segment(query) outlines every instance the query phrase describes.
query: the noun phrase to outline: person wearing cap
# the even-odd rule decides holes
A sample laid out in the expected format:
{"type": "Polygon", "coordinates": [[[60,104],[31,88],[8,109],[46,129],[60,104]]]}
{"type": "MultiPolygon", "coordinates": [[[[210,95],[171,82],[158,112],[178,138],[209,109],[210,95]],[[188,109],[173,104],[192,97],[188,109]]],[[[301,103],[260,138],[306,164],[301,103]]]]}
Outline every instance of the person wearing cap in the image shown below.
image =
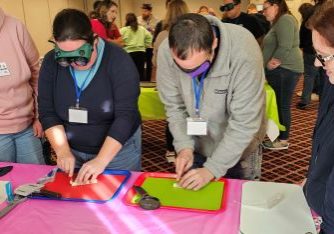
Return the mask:
{"type": "Polygon", "coordinates": [[[260,178],[261,170],[262,150],[260,144],[265,134],[266,127],[265,106],[264,75],[262,54],[258,44],[252,34],[244,28],[231,24],[224,24],[217,18],[213,16],[205,16],[195,13],[189,13],[181,16],[171,25],[168,38],[162,42],[158,50],[157,69],[157,86],[160,97],[165,106],[168,124],[174,138],[173,143],[177,154],[176,161],[176,171],[178,183],[182,188],[197,190],[209,183],[213,179],[223,177],[254,180],[260,178]]]}
{"type": "Polygon", "coordinates": [[[38,93],[39,55],[37,48],[24,24],[15,18],[7,14],[0,8],[0,98],[0,161],[35,164],[45,164],[42,146],[40,138],[44,135],[41,124],[38,119],[37,100],[38,93]]]}
{"type": "Polygon", "coordinates": [[[265,32],[263,28],[259,22],[254,16],[241,12],[241,0],[223,0],[223,4],[220,8],[221,11],[224,12],[224,16],[222,21],[226,23],[230,23],[242,26],[243,27],[250,31],[254,36],[260,45],[262,42],[263,38],[265,34],[265,32]]]}
{"type": "MultiPolygon", "coordinates": [[[[151,33],[152,37],[154,36],[155,29],[157,24],[159,21],[152,13],[152,5],[147,3],[143,3],[141,8],[142,12],[141,16],[137,17],[138,24],[144,27],[151,33]]],[[[152,65],[153,49],[153,45],[149,46],[151,47],[146,48],[146,65],[145,76],[143,81],[150,81],[151,79],[152,70],[153,64],[152,65]]]]}

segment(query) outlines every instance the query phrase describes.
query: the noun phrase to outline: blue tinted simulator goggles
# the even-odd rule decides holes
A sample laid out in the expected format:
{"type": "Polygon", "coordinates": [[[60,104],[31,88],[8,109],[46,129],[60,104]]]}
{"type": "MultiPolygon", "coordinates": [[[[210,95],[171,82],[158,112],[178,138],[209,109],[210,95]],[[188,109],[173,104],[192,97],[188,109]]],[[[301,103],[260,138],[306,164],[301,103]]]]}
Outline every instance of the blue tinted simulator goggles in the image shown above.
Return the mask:
{"type": "Polygon", "coordinates": [[[79,66],[86,66],[88,63],[91,57],[93,49],[93,46],[89,43],[85,43],[79,48],[75,50],[71,51],[65,51],[61,50],[55,43],[55,49],[54,47],[55,53],[55,59],[60,66],[66,67],[73,63],[79,66]]]}
{"type": "Polygon", "coordinates": [[[234,9],[234,8],[236,4],[234,3],[230,3],[220,6],[220,11],[224,12],[229,11],[233,9],[234,9]]]}

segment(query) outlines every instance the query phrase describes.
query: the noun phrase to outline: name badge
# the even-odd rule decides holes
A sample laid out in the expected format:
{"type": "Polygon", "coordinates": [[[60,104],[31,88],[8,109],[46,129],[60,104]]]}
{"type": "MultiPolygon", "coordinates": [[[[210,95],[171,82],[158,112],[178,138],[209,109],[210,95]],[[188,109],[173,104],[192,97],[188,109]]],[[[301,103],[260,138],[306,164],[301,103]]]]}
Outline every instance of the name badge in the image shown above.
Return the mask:
{"type": "Polygon", "coordinates": [[[187,135],[207,135],[207,122],[205,119],[201,118],[187,118],[187,135]]]}
{"type": "Polygon", "coordinates": [[[88,110],[84,108],[72,107],[70,107],[69,110],[69,122],[74,123],[82,123],[87,124],[88,122],[88,110]]]}
{"type": "Polygon", "coordinates": [[[8,69],[7,64],[3,62],[0,62],[0,77],[7,76],[11,75],[10,74],[9,70],[8,69]]]}

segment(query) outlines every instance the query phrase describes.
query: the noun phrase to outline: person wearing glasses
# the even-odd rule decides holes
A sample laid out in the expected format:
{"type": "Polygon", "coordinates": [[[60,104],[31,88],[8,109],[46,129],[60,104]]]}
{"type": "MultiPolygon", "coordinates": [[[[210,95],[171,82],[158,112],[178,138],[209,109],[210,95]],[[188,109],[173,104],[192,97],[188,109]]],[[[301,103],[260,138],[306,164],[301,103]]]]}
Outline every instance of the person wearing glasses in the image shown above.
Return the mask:
{"type": "Polygon", "coordinates": [[[72,177],[75,168],[81,168],[74,182],[78,184],[85,184],[91,181],[95,181],[97,176],[107,169],[122,169],[139,171],[141,167],[141,121],[137,103],[140,91],[139,86],[139,76],[135,66],[130,57],[123,49],[98,37],[93,33],[89,18],[81,11],[73,9],[64,9],[57,14],[53,22],[54,49],[47,53],[42,64],[39,81],[39,117],[46,135],[57,155],[57,166],[72,177]]]}
{"type": "Polygon", "coordinates": [[[312,148],[312,154],[306,182],[303,189],[307,201],[309,205],[317,214],[321,216],[323,221],[321,225],[321,234],[334,234],[334,145],[334,92],[334,1],[330,0],[322,4],[311,17],[308,22],[308,26],[311,28],[313,45],[316,53],[315,66],[323,68],[327,76],[324,81],[324,85],[322,97],[319,108],[318,115],[313,135],[312,148]]]}
{"type": "Polygon", "coordinates": [[[230,178],[248,179],[253,180],[260,178],[262,154],[260,144],[265,134],[265,99],[263,61],[260,49],[254,37],[247,29],[231,24],[224,24],[218,18],[211,16],[204,16],[194,13],[188,13],[181,16],[170,26],[168,39],[164,40],[158,49],[157,70],[157,85],[160,97],[165,106],[168,124],[174,139],[173,143],[177,154],[176,161],[176,171],[178,183],[182,188],[197,190],[201,188],[214,178],[218,179],[223,176],[230,178]]]}
{"type": "Polygon", "coordinates": [[[263,47],[264,65],[266,73],[266,78],[269,84],[275,91],[278,109],[279,119],[282,125],[284,125],[286,129],[285,131],[280,131],[279,137],[273,143],[269,140],[263,143],[264,148],[272,150],[284,150],[289,148],[289,136],[291,121],[291,110],[290,110],[293,94],[299,77],[304,71],[303,57],[299,45],[299,28],[297,20],[290,12],[285,0],[268,0],[264,2],[263,9],[263,13],[272,26],[270,30],[264,38],[263,47]]]}
{"type": "Polygon", "coordinates": [[[241,12],[241,0],[224,0],[223,3],[225,4],[220,7],[220,11],[224,12],[224,16],[222,21],[225,23],[230,23],[242,26],[243,27],[250,31],[254,36],[260,45],[261,43],[262,45],[262,41],[265,34],[265,30],[260,23],[254,16],[241,12]]]}
{"type": "Polygon", "coordinates": [[[22,22],[13,17],[6,14],[0,7],[0,108],[0,161],[35,164],[45,164],[41,140],[43,134],[42,126],[38,119],[37,106],[39,62],[39,53],[27,29],[22,22]]]}

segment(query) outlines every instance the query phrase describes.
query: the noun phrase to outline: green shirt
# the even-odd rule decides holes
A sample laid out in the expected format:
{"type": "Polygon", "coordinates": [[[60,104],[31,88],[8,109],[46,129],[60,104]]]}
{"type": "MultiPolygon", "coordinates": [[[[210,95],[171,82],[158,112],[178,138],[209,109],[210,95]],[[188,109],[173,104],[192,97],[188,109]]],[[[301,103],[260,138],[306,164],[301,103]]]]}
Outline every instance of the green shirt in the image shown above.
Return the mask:
{"type": "Polygon", "coordinates": [[[121,33],[124,44],[125,44],[124,48],[128,53],[141,51],[144,52],[147,48],[151,46],[152,42],[152,37],[151,33],[142,26],[138,26],[138,27],[137,31],[133,31],[130,26],[127,26],[120,29],[120,33],[121,33]]]}
{"type": "Polygon", "coordinates": [[[279,59],[281,62],[281,67],[288,69],[293,71],[302,73],[304,70],[303,60],[301,51],[299,47],[299,30],[298,25],[296,20],[291,14],[286,14],[281,16],[278,20],[272,27],[264,39],[264,45],[263,49],[264,63],[265,67],[270,59],[273,58],[279,59]]]}

